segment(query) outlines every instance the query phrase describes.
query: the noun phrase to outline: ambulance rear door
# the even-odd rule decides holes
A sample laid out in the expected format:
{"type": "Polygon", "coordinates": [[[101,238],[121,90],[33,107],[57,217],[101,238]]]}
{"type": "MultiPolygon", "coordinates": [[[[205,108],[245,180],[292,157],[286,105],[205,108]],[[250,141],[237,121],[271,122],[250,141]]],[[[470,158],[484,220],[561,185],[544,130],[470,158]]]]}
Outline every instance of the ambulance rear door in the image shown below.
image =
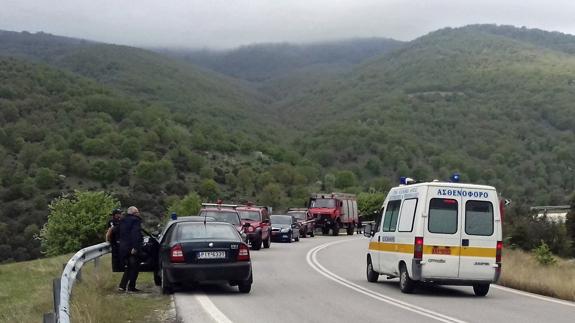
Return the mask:
{"type": "Polygon", "coordinates": [[[444,186],[430,186],[427,193],[424,227],[424,242],[422,275],[423,279],[432,278],[457,279],[459,275],[459,251],[461,240],[460,206],[462,202],[460,197],[453,193],[456,188],[444,186]]]}
{"type": "Polygon", "coordinates": [[[500,216],[498,213],[498,198],[495,190],[477,189],[465,189],[462,193],[462,208],[464,213],[462,215],[462,244],[460,252],[460,271],[459,275],[460,279],[477,280],[491,280],[494,278],[496,269],[496,249],[500,226],[500,216]]]}

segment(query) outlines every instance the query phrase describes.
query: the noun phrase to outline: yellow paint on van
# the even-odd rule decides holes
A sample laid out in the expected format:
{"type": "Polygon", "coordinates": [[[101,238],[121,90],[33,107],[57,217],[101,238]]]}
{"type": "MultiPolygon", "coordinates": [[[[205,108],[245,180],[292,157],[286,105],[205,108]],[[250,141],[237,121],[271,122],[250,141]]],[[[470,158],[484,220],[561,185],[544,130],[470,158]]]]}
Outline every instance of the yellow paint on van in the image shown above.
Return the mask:
{"type": "MultiPolygon", "coordinates": [[[[458,256],[471,257],[496,258],[496,248],[474,247],[441,246],[424,245],[424,249],[423,251],[424,255],[445,255],[458,256]],[[444,249],[449,249],[451,253],[445,253],[444,249]],[[438,249],[442,251],[438,252],[438,249]]],[[[414,250],[414,245],[412,244],[386,243],[382,242],[369,242],[369,250],[377,251],[413,254],[414,250]]]]}

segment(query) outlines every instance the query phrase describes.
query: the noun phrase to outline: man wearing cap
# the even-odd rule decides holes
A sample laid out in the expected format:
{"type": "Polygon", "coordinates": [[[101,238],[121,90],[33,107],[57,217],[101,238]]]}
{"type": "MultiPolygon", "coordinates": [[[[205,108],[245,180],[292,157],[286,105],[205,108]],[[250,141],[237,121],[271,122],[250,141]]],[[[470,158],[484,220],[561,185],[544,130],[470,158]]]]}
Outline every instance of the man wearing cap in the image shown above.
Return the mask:
{"type": "Polygon", "coordinates": [[[124,260],[125,269],[118,290],[120,291],[137,292],[141,291],[136,288],[136,281],[139,275],[140,255],[143,242],[143,237],[141,231],[141,222],[142,222],[139,211],[135,206],[128,207],[127,214],[120,221],[120,259],[124,260]]]}

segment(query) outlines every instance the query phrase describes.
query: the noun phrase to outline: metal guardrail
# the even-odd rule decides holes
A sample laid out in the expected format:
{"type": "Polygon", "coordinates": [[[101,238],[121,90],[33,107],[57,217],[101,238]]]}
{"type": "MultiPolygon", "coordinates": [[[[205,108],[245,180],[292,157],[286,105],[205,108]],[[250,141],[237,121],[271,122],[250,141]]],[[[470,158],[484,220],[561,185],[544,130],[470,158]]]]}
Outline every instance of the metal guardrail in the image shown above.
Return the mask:
{"type": "Polygon", "coordinates": [[[75,281],[80,278],[82,266],[91,261],[95,261],[95,266],[98,266],[98,258],[111,252],[111,245],[107,242],[87,247],[80,250],[67,262],[60,278],[54,279],[53,286],[54,312],[44,314],[43,323],[69,323],[70,321],[69,304],[71,292],[75,281]]]}

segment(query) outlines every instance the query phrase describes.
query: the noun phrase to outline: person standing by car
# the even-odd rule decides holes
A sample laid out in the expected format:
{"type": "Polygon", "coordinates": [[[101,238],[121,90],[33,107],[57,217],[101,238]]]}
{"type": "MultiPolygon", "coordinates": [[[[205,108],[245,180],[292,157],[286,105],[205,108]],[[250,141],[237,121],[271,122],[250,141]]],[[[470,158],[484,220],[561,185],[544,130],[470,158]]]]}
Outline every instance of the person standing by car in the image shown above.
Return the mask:
{"type": "Polygon", "coordinates": [[[139,211],[135,206],[128,207],[127,214],[120,221],[120,236],[119,240],[120,244],[120,258],[124,262],[125,268],[118,290],[121,291],[126,291],[126,287],[129,292],[137,292],[141,291],[136,288],[136,283],[139,273],[140,255],[142,251],[143,238],[141,230],[141,222],[142,222],[139,211]]]}
{"type": "Polygon", "coordinates": [[[106,234],[106,241],[110,243],[112,252],[112,270],[115,272],[122,271],[122,262],[119,256],[119,226],[122,214],[122,210],[118,208],[113,210],[112,212],[110,221],[108,221],[108,228],[106,234]]]}

